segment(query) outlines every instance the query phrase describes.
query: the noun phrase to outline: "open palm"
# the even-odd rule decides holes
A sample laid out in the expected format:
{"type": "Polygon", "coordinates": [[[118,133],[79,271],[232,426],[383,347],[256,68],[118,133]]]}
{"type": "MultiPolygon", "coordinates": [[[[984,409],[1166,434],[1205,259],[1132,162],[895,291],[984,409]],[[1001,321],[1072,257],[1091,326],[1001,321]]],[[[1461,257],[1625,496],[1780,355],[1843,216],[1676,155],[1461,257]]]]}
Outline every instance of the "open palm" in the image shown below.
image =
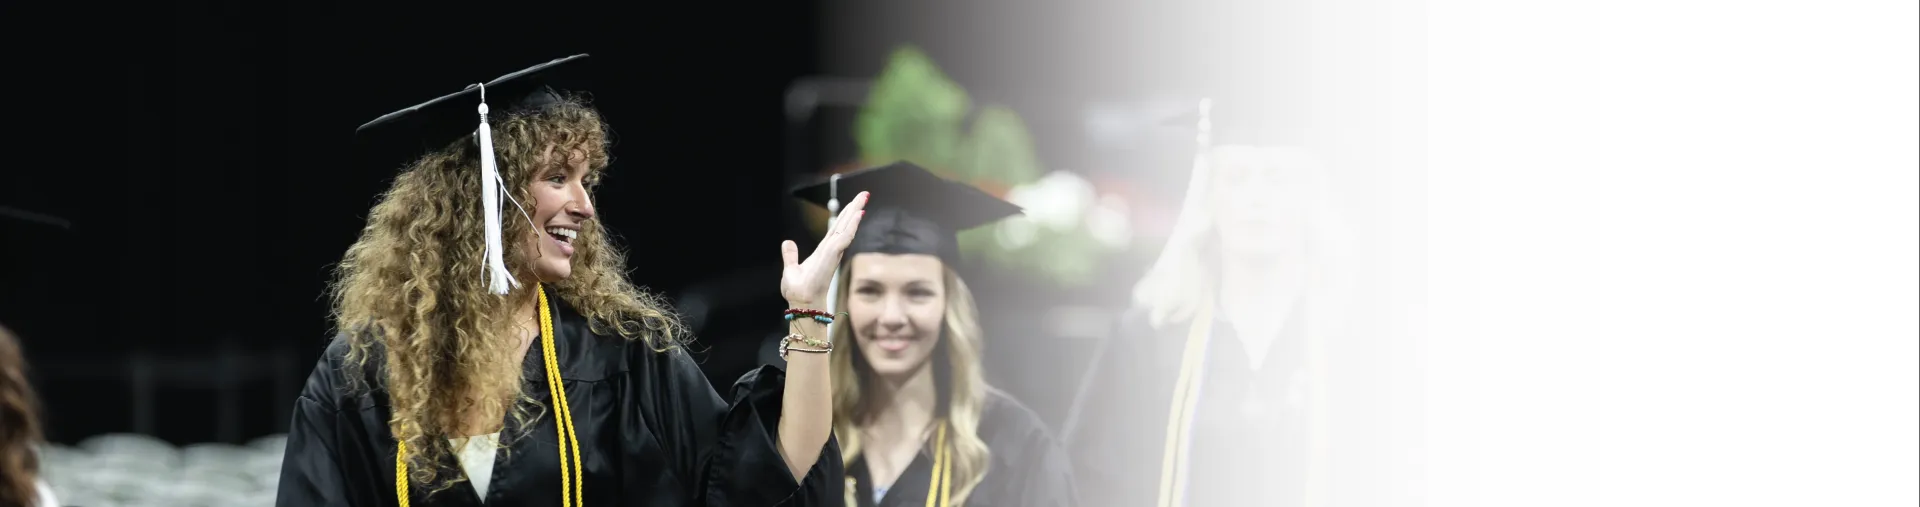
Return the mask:
{"type": "Polygon", "coordinates": [[[790,240],[783,242],[781,249],[784,265],[780,287],[781,293],[791,306],[817,309],[829,297],[827,291],[844,252],[854,236],[864,212],[864,207],[868,200],[868,192],[861,192],[834,218],[827,233],[813,252],[803,261],[799,260],[797,244],[790,240]]]}

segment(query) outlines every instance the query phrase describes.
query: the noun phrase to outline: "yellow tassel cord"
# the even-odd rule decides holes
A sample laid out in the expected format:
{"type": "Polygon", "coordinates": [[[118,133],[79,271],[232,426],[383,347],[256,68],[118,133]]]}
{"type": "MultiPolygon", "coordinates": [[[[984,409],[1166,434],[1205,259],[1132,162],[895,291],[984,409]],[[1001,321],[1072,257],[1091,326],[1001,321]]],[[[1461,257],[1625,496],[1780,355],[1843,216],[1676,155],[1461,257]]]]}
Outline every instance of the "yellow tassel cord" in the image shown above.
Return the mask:
{"type": "Polygon", "coordinates": [[[408,469],[406,461],[407,450],[404,441],[398,441],[397,445],[396,458],[396,494],[400,507],[410,507],[408,491],[409,490],[408,469]]]}
{"type": "MultiPolygon", "coordinates": [[[[536,283],[543,353],[547,380],[553,402],[558,440],[568,442],[559,448],[563,507],[584,506],[584,474],[580,460],[580,448],[571,416],[570,406],[559,374],[554,342],[554,335],[550,307],[542,286],[536,283]],[[572,455],[569,461],[569,449],[572,455]]],[[[396,461],[396,493],[400,507],[410,507],[408,470],[406,457],[408,451],[404,442],[397,442],[396,461]]]]}
{"type": "Polygon", "coordinates": [[[1157,505],[1164,507],[1184,505],[1184,491],[1187,480],[1188,451],[1186,442],[1191,431],[1191,417],[1198,399],[1198,371],[1203,363],[1212,320],[1212,306],[1209,300],[1200,306],[1200,311],[1196,312],[1183,353],[1181,366],[1173,393],[1163,451],[1163,459],[1158,501],[1157,505]]]}
{"type": "MultiPolygon", "coordinates": [[[[951,507],[952,465],[949,446],[942,444],[940,449],[941,461],[944,461],[944,465],[941,470],[940,503],[942,507],[951,507]]],[[[943,434],[941,440],[944,440],[945,425],[941,430],[943,434]]]]}
{"type": "Polygon", "coordinates": [[[925,507],[945,507],[950,506],[951,467],[950,455],[946,440],[947,426],[943,421],[937,430],[935,456],[933,468],[931,474],[928,494],[925,501],[925,507]]]}
{"type": "Polygon", "coordinates": [[[573,423],[570,407],[558,370],[557,359],[555,354],[552,321],[547,298],[542,287],[536,283],[536,290],[538,295],[541,331],[545,341],[543,345],[550,390],[555,401],[553,405],[558,415],[556,419],[557,431],[568,444],[568,448],[562,448],[560,453],[563,485],[562,498],[563,507],[571,505],[584,506],[583,488],[584,482],[584,471],[582,467],[580,449],[573,423]],[[571,449],[574,499],[571,504],[567,501],[566,486],[569,473],[567,462],[568,449],[571,449]]]}

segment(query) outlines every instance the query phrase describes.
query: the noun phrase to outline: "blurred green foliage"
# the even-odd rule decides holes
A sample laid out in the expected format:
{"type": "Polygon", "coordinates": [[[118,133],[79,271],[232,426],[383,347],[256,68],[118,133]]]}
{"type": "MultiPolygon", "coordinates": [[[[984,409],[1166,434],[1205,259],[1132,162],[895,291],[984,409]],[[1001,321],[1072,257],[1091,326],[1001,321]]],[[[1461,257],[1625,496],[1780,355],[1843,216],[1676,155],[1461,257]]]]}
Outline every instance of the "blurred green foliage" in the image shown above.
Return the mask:
{"type": "MultiPolygon", "coordinates": [[[[913,46],[903,46],[892,52],[889,63],[872,84],[868,98],[855,120],[854,135],[863,166],[873,166],[904,159],[919,164],[946,178],[970,184],[1005,199],[1011,189],[1035,183],[1047,173],[1037,155],[1033,140],[1019,113],[1000,105],[980,106],[968,129],[968,114],[976,109],[967,92],[938,68],[926,54],[913,46]]],[[[1092,280],[1099,257],[1109,249],[1078,227],[1050,228],[1019,218],[960,233],[962,255],[1046,277],[1062,285],[1080,285],[1092,280]],[[1010,247],[999,238],[1011,234],[1029,239],[1010,247]]]]}

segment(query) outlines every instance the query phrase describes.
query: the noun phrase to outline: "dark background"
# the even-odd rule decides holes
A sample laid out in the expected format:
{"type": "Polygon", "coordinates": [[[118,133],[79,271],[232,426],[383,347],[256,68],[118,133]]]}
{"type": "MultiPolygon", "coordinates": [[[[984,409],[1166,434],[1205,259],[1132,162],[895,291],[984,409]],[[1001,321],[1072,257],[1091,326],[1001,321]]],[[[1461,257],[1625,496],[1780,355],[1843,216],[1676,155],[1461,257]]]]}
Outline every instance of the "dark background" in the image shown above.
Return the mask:
{"type": "MultiPolygon", "coordinates": [[[[14,222],[0,224],[0,321],[19,335],[34,366],[53,441],[70,442],[105,431],[144,431],[177,443],[250,438],[284,428],[288,401],[329,337],[325,291],[330,269],[363,225],[365,212],[394,175],[347,165],[352,130],[370,119],[520,68],[568,54],[592,53],[596,101],[617,133],[616,163],[597,201],[604,221],[625,235],[634,281],[670,295],[740,268],[777,267],[777,246],[793,208],[783,198],[783,93],[790,80],[815,72],[817,40],[809,2],[777,2],[754,6],[751,18],[733,4],[683,3],[642,8],[508,4],[402,9],[392,5],[271,4],[202,2],[151,5],[54,7],[11,2],[0,17],[10,56],[8,155],[0,182],[0,204],[69,219],[69,230],[14,222]]],[[[775,298],[776,270],[760,288],[775,298]]],[[[705,342],[723,356],[725,343],[705,342]]]]}

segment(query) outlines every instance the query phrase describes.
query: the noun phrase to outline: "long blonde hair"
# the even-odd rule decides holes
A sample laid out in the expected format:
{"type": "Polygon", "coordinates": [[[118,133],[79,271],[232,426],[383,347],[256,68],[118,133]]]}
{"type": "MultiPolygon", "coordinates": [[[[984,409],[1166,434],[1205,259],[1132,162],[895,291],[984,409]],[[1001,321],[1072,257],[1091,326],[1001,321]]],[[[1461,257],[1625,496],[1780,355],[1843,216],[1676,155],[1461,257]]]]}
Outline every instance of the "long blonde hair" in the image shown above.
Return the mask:
{"type": "MultiPolygon", "coordinates": [[[[532,225],[510,208],[503,222],[504,252],[523,287],[506,296],[488,293],[483,273],[482,211],[479,205],[479,154],[471,135],[412,163],[372,209],[361,235],[337,266],[331,290],[333,322],[351,344],[345,367],[353,388],[365,388],[366,368],[373,365],[391,402],[390,430],[409,450],[410,481],[440,492],[465,478],[454,472],[442,481],[442,464],[452,451],[446,441],[464,419],[499,420],[510,415],[523,434],[538,407],[523,392],[516,340],[504,333],[518,316],[511,313],[531,298],[532,274],[526,242],[513,240],[536,234],[532,225]]],[[[627,281],[624,257],[599,221],[588,220],[576,240],[571,276],[548,286],[550,292],[588,318],[594,332],[644,341],[659,350],[679,341],[683,327],[667,305],[627,281]]],[[[540,170],[582,155],[596,177],[608,162],[608,134],[599,114],[576,97],[540,109],[495,120],[493,139],[502,180],[526,183],[540,170]]],[[[538,207],[524,185],[509,185],[511,194],[527,211],[538,207]]]]}
{"type": "MultiPolygon", "coordinates": [[[[944,418],[952,428],[950,435],[955,505],[962,504],[987,473],[990,452],[978,432],[989,387],[984,380],[980,363],[983,337],[979,326],[976,305],[970,290],[952,269],[944,269],[943,279],[946,295],[940,343],[931,358],[938,403],[936,419],[944,418]]],[[[877,381],[871,367],[860,354],[850,324],[833,326],[832,339],[834,348],[844,352],[833,354],[830,360],[833,384],[834,428],[841,446],[843,461],[850,462],[861,456],[863,444],[856,426],[871,419],[878,409],[864,394],[867,386],[877,381]]],[[[849,297],[852,271],[849,262],[841,271],[835,296],[839,308],[845,308],[849,297]]]]}

